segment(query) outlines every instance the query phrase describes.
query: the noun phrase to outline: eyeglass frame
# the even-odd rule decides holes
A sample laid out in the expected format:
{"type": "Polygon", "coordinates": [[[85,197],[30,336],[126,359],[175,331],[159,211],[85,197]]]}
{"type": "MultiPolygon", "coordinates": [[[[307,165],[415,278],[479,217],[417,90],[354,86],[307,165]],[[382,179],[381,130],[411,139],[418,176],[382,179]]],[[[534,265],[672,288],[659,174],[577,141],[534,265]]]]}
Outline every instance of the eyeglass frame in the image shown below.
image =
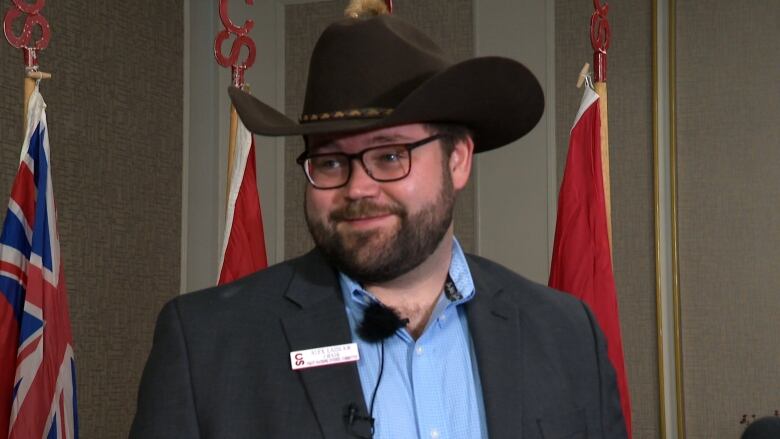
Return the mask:
{"type": "Polygon", "coordinates": [[[346,186],[351,179],[353,168],[353,160],[358,159],[366,174],[375,181],[382,183],[398,181],[404,179],[410,175],[412,168],[412,151],[415,149],[433,142],[440,139],[450,137],[448,134],[438,133],[417,141],[409,143],[389,143],[367,148],[357,153],[349,154],[342,152],[332,152],[308,155],[308,151],[305,151],[296,158],[296,162],[300,165],[310,185],[314,188],[321,190],[337,189],[346,186]],[[381,179],[374,177],[366,164],[363,160],[365,153],[377,149],[389,147],[394,146],[404,147],[407,151],[409,155],[409,168],[403,176],[389,179],[381,179]],[[330,155],[337,155],[346,157],[348,165],[348,173],[345,180],[342,184],[335,186],[323,187],[316,185],[306,169],[306,162],[312,158],[321,157],[330,155]]]}

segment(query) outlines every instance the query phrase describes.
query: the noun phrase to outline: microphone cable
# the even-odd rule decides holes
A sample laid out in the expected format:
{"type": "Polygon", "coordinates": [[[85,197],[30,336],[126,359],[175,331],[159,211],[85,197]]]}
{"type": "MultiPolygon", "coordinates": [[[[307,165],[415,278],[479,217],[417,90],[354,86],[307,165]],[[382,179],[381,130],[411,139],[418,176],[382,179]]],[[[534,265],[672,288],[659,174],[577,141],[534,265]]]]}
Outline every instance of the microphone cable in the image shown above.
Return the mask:
{"type": "Polygon", "coordinates": [[[369,406],[369,418],[371,426],[371,433],[373,436],[374,430],[374,422],[373,413],[375,406],[375,401],[383,375],[385,358],[384,345],[385,340],[392,336],[397,330],[405,326],[410,322],[408,318],[403,319],[392,309],[385,306],[378,302],[372,302],[365,310],[363,319],[357,329],[358,335],[363,339],[371,343],[380,343],[380,364],[378,378],[372,393],[369,406]]]}
{"type": "MultiPolygon", "coordinates": [[[[372,392],[369,407],[369,417],[360,417],[356,415],[357,410],[354,404],[350,405],[348,415],[348,423],[351,427],[356,419],[368,421],[370,426],[370,439],[374,433],[374,419],[373,415],[376,397],[383,377],[385,357],[385,340],[391,337],[397,330],[406,326],[411,321],[407,318],[401,318],[396,311],[376,301],[372,301],[365,309],[363,318],[357,329],[358,335],[364,340],[370,343],[380,343],[380,363],[377,381],[372,392]]],[[[459,300],[463,297],[458,291],[454,282],[448,272],[444,287],[445,297],[452,302],[459,300]]],[[[366,438],[354,432],[353,434],[362,438],[366,438]]]]}

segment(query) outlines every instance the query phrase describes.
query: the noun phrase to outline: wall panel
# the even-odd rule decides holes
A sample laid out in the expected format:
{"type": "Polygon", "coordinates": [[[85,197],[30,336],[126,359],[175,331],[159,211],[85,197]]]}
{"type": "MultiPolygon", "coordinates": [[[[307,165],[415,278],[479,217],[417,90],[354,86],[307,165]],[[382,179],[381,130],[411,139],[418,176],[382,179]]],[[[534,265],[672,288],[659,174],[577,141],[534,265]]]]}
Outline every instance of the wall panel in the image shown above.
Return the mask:
{"type": "Polygon", "coordinates": [[[780,382],[777,378],[780,350],[776,335],[780,334],[780,272],[777,268],[780,257],[780,148],[780,84],[777,79],[780,68],[780,2],[749,2],[736,7],[730,2],[720,0],[707,2],[677,2],[677,126],[680,283],[686,427],[686,438],[737,437],[744,427],[739,422],[743,414],[763,416],[780,409],[780,382]]]}

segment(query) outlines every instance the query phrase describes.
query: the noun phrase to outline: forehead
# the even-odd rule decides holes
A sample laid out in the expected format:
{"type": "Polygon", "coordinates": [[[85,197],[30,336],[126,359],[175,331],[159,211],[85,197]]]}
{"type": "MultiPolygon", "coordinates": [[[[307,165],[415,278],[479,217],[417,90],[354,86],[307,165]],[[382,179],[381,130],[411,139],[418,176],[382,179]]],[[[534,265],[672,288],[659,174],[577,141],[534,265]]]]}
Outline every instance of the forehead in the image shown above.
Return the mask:
{"type": "Polygon", "coordinates": [[[429,134],[424,124],[408,124],[357,133],[318,135],[312,135],[308,140],[308,150],[311,152],[323,150],[348,150],[363,149],[371,146],[392,143],[399,143],[412,142],[423,138],[429,134]]]}

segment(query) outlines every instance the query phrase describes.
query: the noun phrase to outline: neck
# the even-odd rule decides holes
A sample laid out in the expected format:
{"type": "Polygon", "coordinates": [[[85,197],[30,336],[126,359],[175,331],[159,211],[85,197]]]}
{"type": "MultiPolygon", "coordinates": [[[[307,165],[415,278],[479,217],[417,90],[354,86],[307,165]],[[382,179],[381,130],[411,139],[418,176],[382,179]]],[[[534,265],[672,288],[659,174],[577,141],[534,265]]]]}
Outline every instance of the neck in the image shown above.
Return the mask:
{"type": "Polygon", "coordinates": [[[453,229],[451,225],[449,230],[432,254],[421,264],[409,272],[390,281],[379,284],[367,284],[363,286],[378,298],[383,304],[396,310],[401,318],[408,318],[410,322],[406,327],[415,339],[421,335],[426,326],[440,295],[449,270],[451,259],[453,240],[453,229]]]}

